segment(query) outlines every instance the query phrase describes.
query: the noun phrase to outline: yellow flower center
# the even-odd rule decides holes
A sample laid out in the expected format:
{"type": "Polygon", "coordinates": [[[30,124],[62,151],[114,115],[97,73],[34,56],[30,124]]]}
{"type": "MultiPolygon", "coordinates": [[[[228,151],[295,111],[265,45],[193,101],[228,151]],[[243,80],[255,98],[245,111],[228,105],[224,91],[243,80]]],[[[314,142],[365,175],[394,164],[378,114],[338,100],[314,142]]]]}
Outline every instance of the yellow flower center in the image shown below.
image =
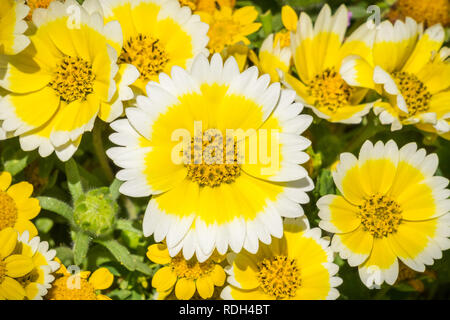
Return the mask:
{"type": "Polygon", "coordinates": [[[279,41],[280,44],[280,48],[290,47],[290,31],[288,30],[277,32],[274,39],[274,48],[279,41]]]}
{"type": "Polygon", "coordinates": [[[401,222],[402,216],[402,212],[400,207],[396,202],[386,195],[375,194],[367,198],[366,198],[362,205],[359,206],[359,213],[358,215],[361,221],[364,230],[368,232],[377,238],[381,238],[386,237],[390,234],[396,232],[401,222]]]}
{"type": "Polygon", "coordinates": [[[9,196],[6,192],[0,191],[0,230],[2,230],[9,227],[14,227],[15,224],[17,220],[18,214],[18,212],[16,204],[13,198],[9,196]]]}
{"type": "Polygon", "coordinates": [[[339,108],[344,107],[349,104],[349,101],[353,90],[342,78],[338,72],[334,68],[327,69],[321,74],[316,75],[314,79],[310,81],[309,87],[310,95],[313,97],[315,106],[319,108],[323,108],[333,113],[337,111],[339,108]]]}
{"type": "Polygon", "coordinates": [[[297,265],[296,259],[293,259],[283,255],[279,255],[271,258],[267,258],[257,264],[259,271],[257,275],[261,288],[265,293],[278,299],[293,298],[296,294],[298,289],[301,285],[300,271],[297,265]]]}
{"type": "Polygon", "coordinates": [[[396,82],[406,102],[409,112],[408,116],[413,116],[419,113],[428,111],[430,102],[432,96],[425,85],[413,74],[408,73],[404,72],[397,72],[393,74],[393,75],[396,82]]]}
{"type": "Polygon", "coordinates": [[[210,23],[210,27],[208,32],[208,36],[210,40],[208,45],[211,53],[222,52],[226,46],[230,46],[236,43],[236,38],[240,35],[242,27],[237,23],[233,19],[231,15],[220,14],[220,11],[216,11],[214,17],[210,23]]]}
{"type": "Polygon", "coordinates": [[[212,137],[210,142],[204,140],[203,143],[199,137],[196,144],[194,139],[192,139],[191,144],[191,156],[190,154],[191,163],[186,165],[187,169],[187,177],[196,182],[202,187],[206,186],[213,187],[219,186],[223,183],[232,183],[240,175],[241,171],[240,165],[237,162],[238,158],[237,147],[236,143],[229,139],[225,140],[221,137],[212,137]],[[201,162],[197,160],[201,158],[201,162]]]}
{"type": "Polygon", "coordinates": [[[97,300],[97,296],[94,288],[89,282],[82,278],[77,278],[74,276],[65,275],[57,279],[52,283],[52,287],[45,299],[52,300],[97,300]]]}
{"type": "Polygon", "coordinates": [[[1,260],[1,256],[0,259],[0,284],[2,283],[6,275],[6,264],[1,260]]]}
{"type": "Polygon", "coordinates": [[[183,6],[187,6],[193,11],[195,11],[197,7],[196,1],[190,0],[179,0],[180,5],[183,6]]]}
{"type": "Polygon", "coordinates": [[[132,37],[124,44],[121,54],[119,58],[119,63],[126,63],[134,65],[139,70],[141,80],[151,80],[164,70],[169,60],[168,54],[159,40],[151,36],[139,34],[138,36],[132,37]]]}
{"type": "Polygon", "coordinates": [[[50,85],[59,95],[61,99],[69,103],[79,99],[84,99],[89,94],[93,92],[93,83],[95,79],[95,75],[93,73],[92,65],[88,62],[78,57],[65,56],[57,67],[54,78],[50,83],[50,85]]]}
{"type": "Polygon", "coordinates": [[[196,259],[187,260],[186,261],[182,255],[178,255],[171,260],[170,266],[177,276],[177,278],[186,278],[190,280],[195,280],[201,277],[210,273],[214,270],[215,265],[214,260],[210,259],[200,264],[196,259]]]}
{"type": "Polygon", "coordinates": [[[450,9],[450,4],[449,0],[423,0],[419,1],[415,0],[399,0],[397,4],[398,9],[404,17],[408,16],[414,19],[419,22],[425,22],[429,26],[431,26],[440,23],[446,26],[450,21],[449,13],[450,9]]]}
{"type": "Polygon", "coordinates": [[[26,18],[27,20],[31,20],[32,19],[32,15],[35,9],[39,8],[43,8],[46,9],[53,0],[26,0],[26,4],[30,7],[30,10],[28,15],[26,18]]]}

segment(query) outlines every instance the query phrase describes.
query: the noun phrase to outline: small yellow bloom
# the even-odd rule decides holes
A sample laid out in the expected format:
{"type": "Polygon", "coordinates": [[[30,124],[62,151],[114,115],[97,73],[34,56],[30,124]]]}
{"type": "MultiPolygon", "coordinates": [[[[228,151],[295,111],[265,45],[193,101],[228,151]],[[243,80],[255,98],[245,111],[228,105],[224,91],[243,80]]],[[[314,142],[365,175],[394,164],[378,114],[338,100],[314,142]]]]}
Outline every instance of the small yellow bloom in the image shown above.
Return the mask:
{"type": "Polygon", "coordinates": [[[329,241],[321,237],[320,228],[308,229],[307,219],[286,219],[284,235],[281,239],[273,238],[271,245],[262,245],[256,255],[244,250],[237,254],[231,253],[227,256],[230,266],[225,269],[228,274],[228,286],[221,292],[221,297],[226,300],[314,300],[335,299],[340,295],[335,287],[341,285],[342,279],[333,276],[337,273],[338,268],[333,262],[333,255],[329,245],[329,241]]]}
{"type": "Polygon", "coordinates": [[[0,3],[0,54],[13,55],[18,53],[25,49],[30,43],[29,38],[23,34],[28,28],[27,24],[23,19],[29,14],[29,8],[24,4],[24,0],[2,0],[0,3]]]}
{"type": "Polygon", "coordinates": [[[174,291],[176,297],[180,300],[188,300],[192,298],[197,291],[202,299],[207,299],[212,297],[217,286],[222,286],[225,281],[225,273],[220,263],[224,259],[220,256],[216,255],[201,263],[197,261],[195,257],[189,260],[185,260],[181,253],[174,257],[170,257],[166,244],[155,244],[148,247],[147,257],[155,263],[166,265],[156,272],[152,280],[152,286],[158,291],[158,299],[163,299],[170,295],[174,291]]]}
{"type": "Polygon", "coordinates": [[[88,271],[82,271],[74,275],[70,274],[63,264],[56,274],[57,277],[47,295],[44,299],[51,300],[112,300],[108,297],[98,293],[98,290],[105,290],[111,287],[114,280],[114,276],[108,269],[103,267],[98,269],[92,274],[88,271]]]}
{"type": "Polygon", "coordinates": [[[208,32],[208,36],[210,40],[208,46],[211,53],[222,52],[226,46],[230,46],[242,41],[242,42],[247,45],[251,42],[247,39],[247,36],[259,30],[262,24],[253,22],[258,18],[258,11],[252,6],[247,6],[234,11],[230,8],[225,6],[216,10],[212,13],[198,12],[204,22],[208,23],[210,27],[208,32]]]}
{"type": "Polygon", "coordinates": [[[226,6],[230,8],[234,8],[236,0],[179,0],[180,4],[181,5],[190,7],[192,11],[201,11],[205,12],[212,13],[218,8],[216,7],[222,7],[226,6]]]}
{"type": "Polygon", "coordinates": [[[32,238],[37,235],[37,230],[33,223],[29,221],[36,217],[41,210],[38,199],[30,198],[33,192],[33,186],[27,182],[21,182],[11,186],[12,177],[10,173],[6,172],[2,172],[0,175],[0,230],[2,230],[10,227],[22,233],[27,230],[32,238]]]}
{"type": "Polygon", "coordinates": [[[399,260],[412,269],[418,272],[424,272],[426,265],[432,265],[434,259],[442,259],[442,251],[449,248],[450,225],[448,213],[450,209],[448,179],[434,175],[438,165],[438,159],[435,154],[427,155],[424,149],[418,150],[415,143],[407,144],[399,150],[395,142],[392,140],[384,144],[380,141],[373,145],[369,140],[362,146],[358,158],[349,153],[342,153],[336,170],[332,171],[334,182],[342,195],[326,195],[317,202],[319,216],[322,220],[319,225],[324,230],[335,233],[331,246],[343,259],[347,259],[350,266],[358,266],[360,278],[367,287],[372,288],[385,282],[391,285],[398,279],[399,260]]]}

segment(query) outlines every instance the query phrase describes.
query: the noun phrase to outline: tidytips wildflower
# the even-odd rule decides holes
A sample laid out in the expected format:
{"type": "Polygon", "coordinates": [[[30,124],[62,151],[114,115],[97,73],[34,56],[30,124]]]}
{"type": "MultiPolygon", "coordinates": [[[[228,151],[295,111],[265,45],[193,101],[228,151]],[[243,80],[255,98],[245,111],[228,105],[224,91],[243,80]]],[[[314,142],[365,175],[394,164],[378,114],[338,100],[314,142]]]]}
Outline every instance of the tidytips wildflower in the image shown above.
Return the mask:
{"type": "Polygon", "coordinates": [[[25,49],[30,43],[29,38],[24,34],[28,27],[24,19],[28,14],[30,9],[24,4],[24,0],[2,0],[0,3],[0,54],[13,55],[18,53],[25,49]]]}

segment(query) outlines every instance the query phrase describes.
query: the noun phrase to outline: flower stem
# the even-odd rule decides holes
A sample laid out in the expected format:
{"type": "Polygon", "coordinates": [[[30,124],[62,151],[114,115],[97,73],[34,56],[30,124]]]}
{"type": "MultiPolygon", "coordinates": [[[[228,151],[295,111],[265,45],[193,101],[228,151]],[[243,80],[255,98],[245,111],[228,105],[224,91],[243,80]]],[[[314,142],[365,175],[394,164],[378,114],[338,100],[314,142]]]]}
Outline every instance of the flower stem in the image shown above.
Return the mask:
{"type": "Polygon", "coordinates": [[[368,121],[367,125],[363,127],[355,133],[353,131],[351,137],[353,138],[348,145],[345,150],[352,153],[360,148],[365,141],[373,137],[384,129],[384,125],[380,124],[377,118],[372,116],[368,116],[368,121]]]}
{"type": "Polygon", "coordinates": [[[102,134],[104,126],[104,122],[98,121],[94,127],[92,136],[95,154],[104,173],[109,183],[110,183],[114,180],[114,176],[113,172],[111,168],[105,152],[102,138],[102,134]]]}

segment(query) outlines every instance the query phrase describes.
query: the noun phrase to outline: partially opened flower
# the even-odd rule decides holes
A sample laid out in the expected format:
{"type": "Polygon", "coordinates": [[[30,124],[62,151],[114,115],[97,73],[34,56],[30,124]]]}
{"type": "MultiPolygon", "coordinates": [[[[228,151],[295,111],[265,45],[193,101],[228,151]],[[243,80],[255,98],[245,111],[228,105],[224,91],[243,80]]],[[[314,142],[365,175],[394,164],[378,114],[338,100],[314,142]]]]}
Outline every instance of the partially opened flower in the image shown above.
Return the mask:
{"type": "Polygon", "coordinates": [[[33,262],[30,257],[15,252],[18,236],[17,231],[11,228],[0,230],[0,300],[23,300],[26,296],[26,292],[24,288],[17,278],[22,277],[29,273],[33,268],[33,262]]]}
{"type": "Polygon", "coordinates": [[[115,277],[108,269],[103,267],[98,269],[92,273],[88,271],[82,271],[71,274],[62,263],[60,268],[56,273],[56,279],[53,283],[51,288],[45,298],[47,300],[112,300],[104,294],[98,293],[102,290],[108,289],[113,283],[115,277]]]}
{"type": "Polygon", "coordinates": [[[29,45],[30,41],[28,37],[24,33],[28,27],[24,19],[28,15],[29,9],[24,3],[24,0],[2,0],[0,3],[0,54],[13,55],[18,53],[25,49],[29,45]]]}
{"type": "Polygon", "coordinates": [[[205,56],[199,54],[189,72],[174,66],[170,76],[161,73],[159,83],[151,82],[147,87],[147,96],[138,96],[136,108],[127,108],[127,119],[115,121],[111,126],[116,132],[109,139],[120,147],[109,149],[107,154],[122,169],[116,177],[125,182],[120,189],[123,194],[135,197],[147,197],[152,195],[144,217],[143,226],[145,236],[154,235],[156,243],[165,240],[170,254],[174,258],[182,249],[184,257],[188,260],[195,254],[200,262],[204,261],[216,250],[221,254],[227,253],[228,246],[237,253],[243,248],[256,253],[260,241],[269,244],[272,236],[283,237],[282,216],[295,217],[303,215],[303,210],[299,203],[307,203],[309,199],[305,192],[313,189],[312,182],[302,164],[308,161],[308,155],[302,151],[310,145],[310,141],[300,136],[312,122],[312,117],[300,114],[302,106],[294,102],[295,92],[281,89],[279,83],[270,84],[270,78],[267,74],[259,77],[257,67],[252,67],[240,73],[236,61],[231,57],[223,64],[220,54],[215,54],[209,62],[205,56]]]}
{"type": "Polygon", "coordinates": [[[68,0],[63,3],[56,1],[52,2],[47,9],[36,9],[33,14],[34,32],[30,35],[31,45],[18,55],[0,58],[0,63],[4,76],[0,81],[0,86],[10,91],[0,102],[0,118],[3,130],[13,136],[19,136],[22,150],[30,151],[38,148],[41,156],[46,157],[55,151],[58,157],[64,161],[69,159],[77,149],[81,141],[83,133],[91,130],[97,117],[105,121],[112,121],[123,113],[122,101],[134,97],[127,86],[136,80],[138,73],[132,65],[116,66],[118,54],[109,44],[120,47],[122,35],[120,26],[117,21],[104,26],[102,17],[96,13],[90,14],[88,4],[92,1],[85,1],[86,7],[82,7],[74,0],[68,0]]]}
{"type": "Polygon", "coordinates": [[[298,21],[298,16],[292,7],[286,5],[282,7],[282,22],[285,29],[280,31],[275,34],[275,43],[279,43],[281,48],[282,49],[287,47],[290,48],[291,44],[291,32],[295,33],[297,29],[298,21]]]}
{"type": "Polygon", "coordinates": [[[313,27],[311,19],[306,13],[302,13],[298,22],[297,31],[291,38],[291,48],[296,69],[299,79],[285,73],[285,80],[289,86],[296,90],[300,100],[313,110],[316,115],[331,122],[348,123],[356,124],[361,122],[363,116],[367,114],[372,107],[372,103],[361,103],[367,92],[367,89],[363,89],[347,84],[340,74],[343,59],[350,55],[359,55],[365,57],[370,57],[376,28],[370,29],[365,23],[357,29],[344,41],[348,23],[348,9],[343,4],[333,16],[330,7],[326,4],[322,9],[313,27]]]}
{"type": "Polygon", "coordinates": [[[343,76],[346,81],[355,85],[371,88],[381,87],[380,91],[388,102],[375,102],[374,110],[382,123],[391,125],[391,130],[399,130],[405,125],[415,125],[428,127],[440,134],[450,133],[450,63],[448,59],[450,51],[447,47],[440,48],[444,41],[445,32],[441,25],[435,25],[422,33],[422,26],[417,24],[414,20],[407,18],[405,23],[398,21],[393,25],[388,21],[384,21],[379,27],[373,50],[373,63],[367,63],[363,57],[350,57],[345,60],[343,76]],[[386,52],[395,52],[395,55],[386,55],[386,52]]]}
{"type": "Polygon", "coordinates": [[[33,186],[27,182],[21,182],[17,184],[11,185],[12,177],[9,172],[2,172],[0,175],[0,231],[7,228],[13,228],[21,233],[28,231],[31,237],[37,236],[37,230],[33,223],[29,221],[39,214],[41,208],[37,199],[31,197],[33,190],[33,186]]]}
{"type": "Polygon", "coordinates": [[[251,44],[247,37],[247,36],[259,30],[262,24],[254,22],[258,16],[257,10],[252,6],[248,6],[234,10],[229,7],[225,6],[215,10],[213,13],[199,12],[198,13],[203,21],[209,24],[209,29],[208,33],[209,41],[208,47],[211,53],[220,53],[227,47],[241,42],[246,45],[251,44]]]}
{"type": "Polygon", "coordinates": [[[380,141],[373,145],[369,140],[363,145],[358,158],[349,153],[341,154],[340,161],[333,173],[334,182],[342,195],[328,195],[321,198],[317,204],[319,208],[320,226],[324,230],[335,233],[332,242],[332,247],[343,259],[347,259],[350,266],[358,266],[361,279],[366,286],[371,287],[381,285],[384,281],[392,285],[396,281],[398,274],[398,259],[415,271],[423,272],[426,265],[433,265],[433,260],[442,258],[442,251],[450,248],[450,217],[448,213],[450,209],[448,179],[434,175],[439,163],[436,154],[427,155],[424,149],[417,150],[417,144],[409,143],[399,150],[395,142],[391,140],[385,144],[380,141]]]}
{"type": "Polygon", "coordinates": [[[25,290],[27,300],[42,300],[52,285],[52,283],[55,279],[54,273],[57,271],[60,266],[59,262],[55,259],[56,253],[55,249],[49,250],[49,244],[45,241],[41,241],[39,237],[30,237],[27,230],[23,234],[19,235],[18,242],[15,251],[16,252],[24,256],[31,258],[34,267],[25,275],[16,279],[22,286],[25,290]]]}
{"type": "Polygon", "coordinates": [[[273,82],[277,82],[280,80],[279,76],[279,72],[283,73],[287,73],[289,71],[291,62],[292,54],[290,48],[288,47],[281,48],[280,42],[274,42],[274,35],[270,34],[264,41],[260,49],[259,54],[259,59],[258,66],[262,73],[266,73],[270,75],[273,82]]]}
{"type": "Polygon", "coordinates": [[[152,279],[152,286],[155,287],[158,293],[158,299],[163,299],[173,293],[180,300],[189,300],[197,293],[203,299],[208,299],[213,296],[216,287],[220,287],[224,284],[226,275],[220,263],[225,258],[216,254],[204,262],[200,262],[194,258],[187,260],[180,254],[172,258],[169,254],[166,244],[155,244],[148,247],[147,257],[155,263],[165,265],[156,272],[152,279]]]}
{"type": "Polygon", "coordinates": [[[320,228],[307,229],[301,219],[286,219],[283,239],[274,239],[270,245],[262,245],[256,254],[252,254],[244,250],[237,254],[231,253],[228,256],[230,267],[226,268],[228,275],[228,286],[221,292],[221,297],[226,300],[311,300],[338,299],[339,293],[335,287],[340,285],[342,281],[339,277],[335,277],[339,267],[333,263],[333,253],[329,246],[329,240],[322,239],[320,228]]]}
{"type": "Polygon", "coordinates": [[[181,7],[177,0],[100,0],[106,22],[118,20],[122,27],[123,35],[123,48],[116,48],[119,52],[119,63],[128,63],[133,65],[140,71],[140,77],[134,85],[143,93],[147,82],[157,80],[159,73],[164,72],[168,73],[174,65],[185,68],[190,66],[196,54],[207,52],[206,46],[208,42],[207,32],[208,26],[200,20],[199,16],[193,15],[188,7],[181,7]]]}

